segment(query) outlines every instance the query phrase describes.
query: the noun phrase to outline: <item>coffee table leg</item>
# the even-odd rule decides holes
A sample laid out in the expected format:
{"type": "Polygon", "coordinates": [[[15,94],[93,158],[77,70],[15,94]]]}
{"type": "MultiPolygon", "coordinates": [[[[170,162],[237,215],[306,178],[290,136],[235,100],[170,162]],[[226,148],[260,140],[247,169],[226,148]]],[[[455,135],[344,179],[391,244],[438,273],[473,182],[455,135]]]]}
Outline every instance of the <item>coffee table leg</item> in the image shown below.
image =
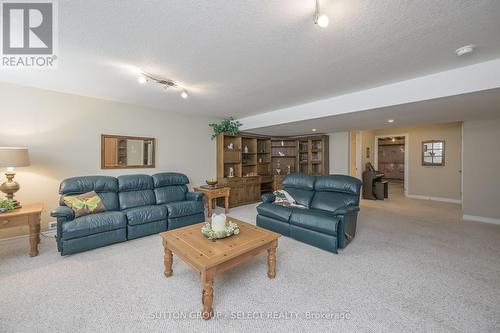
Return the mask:
{"type": "Polygon", "coordinates": [[[202,315],[203,319],[207,320],[211,318],[213,314],[212,306],[213,300],[213,287],[214,271],[206,271],[202,272],[201,276],[202,288],[203,288],[202,293],[202,300],[203,308],[202,315]]]}
{"type": "Polygon", "coordinates": [[[268,272],[267,274],[269,278],[275,278],[276,274],[276,253],[277,243],[274,243],[272,247],[267,250],[268,254],[268,272]]]}
{"type": "Polygon", "coordinates": [[[173,272],[172,267],[173,257],[172,252],[168,249],[166,240],[163,240],[164,250],[164,265],[165,267],[164,274],[167,278],[168,277],[172,276],[173,272]]]}

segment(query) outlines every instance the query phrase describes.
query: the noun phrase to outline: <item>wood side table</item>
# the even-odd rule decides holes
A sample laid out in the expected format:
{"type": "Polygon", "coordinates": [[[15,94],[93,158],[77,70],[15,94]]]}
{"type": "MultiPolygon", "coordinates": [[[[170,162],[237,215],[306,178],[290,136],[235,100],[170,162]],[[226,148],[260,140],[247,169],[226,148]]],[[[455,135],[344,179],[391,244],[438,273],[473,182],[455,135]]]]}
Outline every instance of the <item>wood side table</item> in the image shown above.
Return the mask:
{"type": "Polygon", "coordinates": [[[232,218],[226,217],[239,225],[240,233],[226,238],[213,241],[206,238],[200,231],[205,222],[159,233],[163,240],[164,252],[164,274],[167,278],[173,275],[172,263],[174,254],[194,270],[200,274],[202,294],[202,319],[210,319],[213,314],[213,282],[216,274],[231,268],[252,258],[261,253],[267,253],[267,276],[272,279],[276,276],[276,251],[280,234],[232,218]]]}
{"type": "Polygon", "coordinates": [[[208,208],[208,217],[211,217],[213,208],[217,205],[213,203],[216,198],[223,197],[225,198],[225,213],[227,214],[229,211],[229,204],[230,188],[226,187],[204,188],[206,187],[194,187],[194,191],[203,193],[206,199],[208,208]]]}
{"type": "Polygon", "coordinates": [[[29,204],[17,209],[3,213],[0,213],[0,228],[5,228],[16,227],[24,225],[29,225],[29,236],[30,250],[29,255],[33,257],[38,255],[38,245],[40,242],[40,227],[41,213],[43,209],[43,203],[36,203],[34,204],[29,204]]]}

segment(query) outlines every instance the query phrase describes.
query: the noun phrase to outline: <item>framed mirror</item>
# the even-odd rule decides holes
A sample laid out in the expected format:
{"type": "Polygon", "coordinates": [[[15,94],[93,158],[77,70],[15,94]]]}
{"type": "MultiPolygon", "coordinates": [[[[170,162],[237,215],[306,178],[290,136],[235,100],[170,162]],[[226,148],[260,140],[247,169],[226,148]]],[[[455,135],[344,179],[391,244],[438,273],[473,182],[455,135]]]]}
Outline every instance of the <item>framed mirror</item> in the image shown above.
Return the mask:
{"type": "Polygon", "coordinates": [[[144,168],[155,168],[155,138],[111,135],[102,134],[101,137],[101,168],[106,169],[144,168]]]}

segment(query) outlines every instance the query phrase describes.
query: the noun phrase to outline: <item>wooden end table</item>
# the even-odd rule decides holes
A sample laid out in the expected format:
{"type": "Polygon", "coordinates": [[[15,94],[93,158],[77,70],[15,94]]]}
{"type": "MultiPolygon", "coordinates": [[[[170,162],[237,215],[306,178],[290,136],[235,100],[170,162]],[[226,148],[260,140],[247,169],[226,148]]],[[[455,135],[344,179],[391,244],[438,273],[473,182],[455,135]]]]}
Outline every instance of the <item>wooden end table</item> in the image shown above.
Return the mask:
{"type": "Polygon", "coordinates": [[[205,197],[207,202],[208,212],[208,216],[211,217],[213,208],[217,205],[212,204],[216,198],[223,197],[225,198],[225,213],[227,214],[229,210],[229,204],[230,188],[226,187],[216,187],[212,188],[200,187],[194,187],[194,191],[203,193],[205,197]]]}
{"type": "Polygon", "coordinates": [[[0,228],[5,228],[16,227],[25,225],[29,225],[29,236],[30,250],[29,255],[32,257],[39,255],[38,246],[40,242],[40,227],[41,213],[43,209],[43,204],[39,203],[34,204],[29,204],[17,209],[3,213],[0,213],[0,228]]]}
{"type": "Polygon", "coordinates": [[[263,252],[267,252],[268,258],[268,269],[267,274],[269,278],[274,278],[276,274],[276,251],[280,234],[228,217],[228,219],[238,224],[241,233],[227,238],[213,241],[208,239],[201,233],[201,229],[205,222],[160,233],[163,239],[164,251],[164,275],[168,277],[172,276],[173,253],[196,271],[200,273],[202,289],[202,315],[204,319],[210,319],[213,314],[212,306],[213,300],[213,281],[216,274],[239,264],[263,252]]]}

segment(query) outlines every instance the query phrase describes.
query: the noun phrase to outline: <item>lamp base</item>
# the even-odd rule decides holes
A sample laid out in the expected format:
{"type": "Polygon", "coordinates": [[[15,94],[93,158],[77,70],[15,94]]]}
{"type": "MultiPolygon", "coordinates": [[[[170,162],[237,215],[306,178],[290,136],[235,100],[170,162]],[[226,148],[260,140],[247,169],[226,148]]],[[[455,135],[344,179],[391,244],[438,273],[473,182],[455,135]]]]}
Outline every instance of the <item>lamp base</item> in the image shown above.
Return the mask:
{"type": "Polygon", "coordinates": [[[19,201],[18,201],[14,199],[12,200],[14,207],[14,209],[18,209],[23,207],[22,206],[19,201]]]}
{"type": "Polygon", "coordinates": [[[15,173],[11,171],[8,171],[9,172],[5,173],[7,180],[7,181],[1,184],[0,187],[0,191],[1,191],[6,194],[7,199],[12,201],[15,209],[17,208],[21,208],[21,204],[14,197],[14,193],[16,193],[20,188],[19,184],[13,180],[15,175],[15,173]]]}

